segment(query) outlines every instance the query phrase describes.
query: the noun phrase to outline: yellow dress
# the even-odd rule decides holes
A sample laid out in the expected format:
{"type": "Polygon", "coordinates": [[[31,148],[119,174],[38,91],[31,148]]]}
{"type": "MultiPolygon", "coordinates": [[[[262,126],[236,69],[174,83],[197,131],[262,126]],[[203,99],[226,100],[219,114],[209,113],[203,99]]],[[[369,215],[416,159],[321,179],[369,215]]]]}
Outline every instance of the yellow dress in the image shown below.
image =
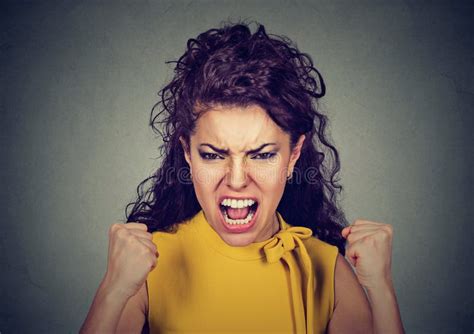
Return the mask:
{"type": "Polygon", "coordinates": [[[312,236],[312,231],[308,228],[288,225],[277,211],[281,230],[269,239],[242,247],[231,246],[224,242],[207,221],[202,209],[193,218],[179,224],[177,233],[153,232],[153,241],[157,246],[159,254],[157,266],[149,273],[147,280],[149,313],[148,318],[150,333],[324,333],[334,308],[334,270],[338,252],[337,248],[312,236]]]}

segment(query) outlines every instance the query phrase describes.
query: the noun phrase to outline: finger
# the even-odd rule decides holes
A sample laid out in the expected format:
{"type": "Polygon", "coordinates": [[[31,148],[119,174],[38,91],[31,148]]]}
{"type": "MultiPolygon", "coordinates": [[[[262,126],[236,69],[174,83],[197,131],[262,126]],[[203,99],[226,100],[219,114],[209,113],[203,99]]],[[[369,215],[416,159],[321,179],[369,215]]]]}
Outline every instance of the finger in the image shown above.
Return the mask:
{"type": "Polygon", "coordinates": [[[349,262],[355,267],[357,267],[358,261],[360,257],[364,257],[364,251],[366,251],[366,249],[359,243],[355,244],[351,244],[346,250],[346,255],[345,255],[349,262]]]}
{"type": "Polygon", "coordinates": [[[351,233],[362,231],[371,231],[371,230],[383,236],[387,239],[391,239],[393,234],[393,226],[389,224],[379,223],[379,225],[361,225],[353,226],[350,230],[351,233]]]}
{"type": "Polygon", "coordinates": [[[379,228],[388,224],[380,223],[370,223],[372,224],[366,223],[362,223],[355,225],[354,223],[352,226],[354,231],[354,229],[374,228],[379,228]]]}
{"type": "Polygon", "coordinates": [[[128,229],[135,229],[147,231],[148,229],[147,225],[142,223],[129,222],[122,225],[128,229]]]}
{"type": "Polygon", "coordinates": [[[368,224],[366,225],[351,225],[344,227],[341,231],[342,236],[347,239],[348,235],[354,232],[361,231],[366,231],[377,230],[381,228],[383,224],[378,223],[377,225],[368,224]]]}
{"type": "Polygon", "coordinates": [[[356,219],[352,225],[380,225],[384,223],[377,222],[366,220],[361,219],[356,219]]]}
{"type": "Polygon", "coordinates": [[[352,232],[348,235],[347,240],[348,242],[352,244],[365,237],[371,236],[376,234],[378,229],[376,230],[360,231],[356,232],[352,232]]]}
{"type": "Polygon", "coordinates": [[[146,239],[151,240],[153,239],[153,235],[151,233],[136,229],[132,229],[128,231],[131,233],[131,234],[136,236],[142,238],[146,239]]]}
{"type": "Polygon", "coordinates": [[[344,238],[347,238],[348,234],[350,234],[352,227],[352,225],[350,225],[346,227],[341,230],[341,233],[344,238]]]}
{"type": "Polygon", "coordinates": [[[151,241],[147,239],[139,238],[137,238],[141,243],[148,247],[151,251],[151,252],[157,256],[158,256],[158,253],[156,245],[151,241]]]}
{"type": "Polygon", "coordinates": [[[351,243],[350,245],[346,247],[345,258],[350,262],[352,266],[356,267],[357,265],[357,261],[359,257],[358,247],[354,247],[353,243],[352,245],[351,243]]]}
{"type": "Polygon", "coordinates": [[[353,233],[363,231],[375,231],[379,230],[383,228],[383,226],[365,225],[352,225],[350,231],[350,233],[353,233]]]}

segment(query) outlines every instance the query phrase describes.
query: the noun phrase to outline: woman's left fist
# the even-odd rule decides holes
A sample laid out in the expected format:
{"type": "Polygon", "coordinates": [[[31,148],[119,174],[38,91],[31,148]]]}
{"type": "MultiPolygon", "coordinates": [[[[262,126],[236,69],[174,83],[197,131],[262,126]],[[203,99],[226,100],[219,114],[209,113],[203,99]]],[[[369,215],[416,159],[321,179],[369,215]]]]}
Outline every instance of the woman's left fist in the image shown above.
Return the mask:
{"type": "Polygon", "coordinates": [[[380,286],[391,284],[392,280],[391,275],[391,259],[393,230],[392,225],[363,220],[356,220],[353,224],[346,227],[341,231],[342,236],[347,239],[346,253],[346,257],[355,268],[357,277],[361,285],[368,289],[376,289],[380,286]]]}

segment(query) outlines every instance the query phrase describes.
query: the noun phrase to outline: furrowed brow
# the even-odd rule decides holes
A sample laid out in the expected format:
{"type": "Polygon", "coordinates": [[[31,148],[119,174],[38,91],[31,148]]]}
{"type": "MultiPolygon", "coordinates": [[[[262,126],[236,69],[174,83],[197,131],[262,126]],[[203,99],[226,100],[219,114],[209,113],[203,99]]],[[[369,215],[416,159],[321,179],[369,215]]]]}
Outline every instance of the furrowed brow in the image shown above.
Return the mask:
{"type": "Polygon", "coordinates": [[[265,143],[258,147],[258,148],[247,151],[248,154],[253,154],[258,152],[267,146],[274,145],[278,145],[275,143],[265,143]]]}
{"type": "MultiPolygon", "coordinates": [[[[227,155],[229,154],[229,150],[228,149],[224,149],[218,148],[208,143],[203,143],[198,146],[207,146],[209,147],[218,153],[227,155]]],[[[251,154],[257,153],[258,152],[267,146],[274,145],[278,145],[275,143],[265,143],[254,149],[253,149],[246,151],[246,153],[251,154]]]]}
{"type": "Polygon", "coordinates": [[[207,143],[203,143],[199,145],[200,147],[203,146],[207,146],[214,150],[215,151],[221,154],[228,154],[229,152],[228,148],[227,150],[221,149],[216,147],[211,144],[207,143]]]}

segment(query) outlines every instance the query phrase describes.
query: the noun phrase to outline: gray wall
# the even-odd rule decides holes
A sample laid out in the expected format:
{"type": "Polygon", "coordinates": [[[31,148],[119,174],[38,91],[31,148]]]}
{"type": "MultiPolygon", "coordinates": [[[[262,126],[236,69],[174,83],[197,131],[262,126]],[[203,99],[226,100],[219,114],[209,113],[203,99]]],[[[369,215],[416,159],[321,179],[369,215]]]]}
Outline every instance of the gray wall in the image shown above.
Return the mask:
{"type": "Polygon", "coordinates": [[[124,207],[135,196],[135,187],[158,166],[158,140],[147,125],[151,107],[157,99],[156,93],[172,75],[171,67],[163,63],[182,54],[187,40],[227,19],[248,18],[264,23],[269,32],[286,35],[296,41],[301,50],[311,54],[327,82],[328,90],[323,106],[330,118],[332,137],[341,154],[342,165],[343,205],[350,221],[361,217],[394,225],[393,272],[403,319],[408,333],[469,333],[473,332],[472,207],[472,165],[473,43],[472,4],[419,1],[328,1],[295,1],[164,1],[154,2],[58,1],[12,2],[2,7],[1,70],[2,167],[4,185],[2,194],[3,214],[0,237],[1,293],[0,333],[77,332],[86,314],[106,266],[109,225],[124,219],[124,207]]]}

